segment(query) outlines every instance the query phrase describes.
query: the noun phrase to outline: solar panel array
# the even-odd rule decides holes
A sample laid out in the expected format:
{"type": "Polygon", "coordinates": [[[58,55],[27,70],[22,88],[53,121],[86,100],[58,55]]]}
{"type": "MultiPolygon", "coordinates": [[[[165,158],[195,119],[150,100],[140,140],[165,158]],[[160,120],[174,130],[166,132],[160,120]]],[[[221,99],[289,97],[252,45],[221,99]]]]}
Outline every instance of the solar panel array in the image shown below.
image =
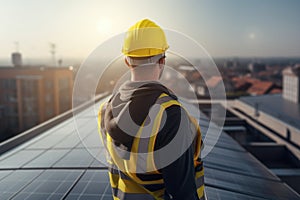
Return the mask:
{"type": "MultiPolygon", "coordinates": [[[[76,127],[73,118],[68,119],[26,142],[1,155],[0,158],[0,199],[28,199],[32,200],[37,199],[93,199],[108,200],[112,199],[110,186],[106,170],[105,159],[105,150],[101,143],[97,130],[97,122],[95,108],[92,106],[79,114],[76,127]],[[76,132],[79,131],[80,135],[76,132]]],[[[231,138],[226,133],[222,132],[221,136],[212,151],[204,158],[206,192],[209,200],[218,199],[282,199],[291,200],[300,198],[297,194],[273,174],[250,154],[231,138]]],[[[201,129],[204,134],[207,132],[209,122],[202,114],[200,120],[201,129]]],[[[208,146],[213,143],[213,139],[208,136],[205,141],[208,146]]]]}

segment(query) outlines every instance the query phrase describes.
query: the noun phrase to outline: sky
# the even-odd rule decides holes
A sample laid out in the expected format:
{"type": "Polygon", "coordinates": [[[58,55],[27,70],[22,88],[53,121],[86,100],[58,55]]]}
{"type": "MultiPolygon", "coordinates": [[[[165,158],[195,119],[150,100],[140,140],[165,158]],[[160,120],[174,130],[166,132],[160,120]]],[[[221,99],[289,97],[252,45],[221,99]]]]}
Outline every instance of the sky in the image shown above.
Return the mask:
{"type": "Polygon", "coordinates": [[[234,56],[245,57],[300,57],[300,0],[184,0],[153,0],[149,1],[133,0],[122,1],[110,0],[15,0],[0,0],[0,58],[10,58],[10,53],[16,50],[15,42],[19,42],[19,48],[24,58],[50,58],[50,43],[56,43],[56,58],[77,58],[84,59],[100,44],[112,36],[123,32],[136,22],[144,18],[148,18],[154,21],[163,28],[177,31],[187,35],[195,40],[204,47],[212,57],[230,57],[234,56]]]}

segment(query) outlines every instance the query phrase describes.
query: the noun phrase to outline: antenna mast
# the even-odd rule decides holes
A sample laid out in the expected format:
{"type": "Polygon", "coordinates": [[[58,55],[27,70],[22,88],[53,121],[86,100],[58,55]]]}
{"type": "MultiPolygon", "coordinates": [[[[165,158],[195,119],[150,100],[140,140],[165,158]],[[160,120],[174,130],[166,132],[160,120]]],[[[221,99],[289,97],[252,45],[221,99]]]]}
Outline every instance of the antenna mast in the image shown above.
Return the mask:
{"type": "Polygon", "coordinates": [[[55,67],[56,65],[56,60],[55,56],[56,52],[56,44],[54,43],[50,43],[50,52],[52,56],[52,60],[55,67]]]}
{"type": "Polygon", "coordinates": [[[15,46],[15,51],[18,52],[19,52],[19,42],[17,41],[14,42],[15,46]]]}

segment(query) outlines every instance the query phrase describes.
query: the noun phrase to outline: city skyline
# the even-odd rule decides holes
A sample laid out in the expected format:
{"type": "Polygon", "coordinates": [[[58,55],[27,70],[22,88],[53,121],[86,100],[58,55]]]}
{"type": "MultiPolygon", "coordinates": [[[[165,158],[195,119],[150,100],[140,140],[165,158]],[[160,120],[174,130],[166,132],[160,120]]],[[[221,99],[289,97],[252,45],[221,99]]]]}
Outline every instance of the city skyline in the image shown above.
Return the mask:
{"type": "Polygon", "coordinates": [[[194,39],[206,49],[211,56],[216,57],[300,57],[300,15],[298,11],[300,1],[293,0],[285,1],[262,1],[256,0],[247,2],[243,1],[231,0],[222,2],[218,1],[162,1],[140,2],[135,0],[125,3],[118,1],[91,1],[87,2],[79,1],[37,1],[33,0],[25,1],[1,1],[0,16],[0,21],[3,26],[0,41],[2,45],[0,52],[0,59],[10,58],[11,52],[15,51],[15,41],[20,43],[19,49],[25,58],[50,58],[50,43],[56,43],[56,58],[76,58],[85,59],[93,49],[112,36],[124,32],[137,21],[143,18],[149,18],[164,28],[180,32],[194,39]]]}

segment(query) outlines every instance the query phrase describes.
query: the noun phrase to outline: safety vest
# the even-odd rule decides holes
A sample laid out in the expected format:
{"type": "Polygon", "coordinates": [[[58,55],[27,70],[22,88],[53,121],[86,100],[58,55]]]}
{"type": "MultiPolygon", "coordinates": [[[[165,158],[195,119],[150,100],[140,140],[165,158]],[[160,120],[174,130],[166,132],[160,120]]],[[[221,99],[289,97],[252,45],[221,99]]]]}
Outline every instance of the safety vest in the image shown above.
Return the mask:
{"type": "MultiPolygon", "coordinates": [[[[143,133],[144,124],[140,127],[138,132],[134,138],[130,154],[127,160],[120,158],[117,148],[114,144],[113,140],[104,128],[104,123],[103,119],[106,103],[101,104],[98,115],[98,130],[102,141],[108,153],[109,157],[107,161],[109,165],[108,172],[114,200],[130,199],[131,200],[154,200],[152,199],[162,200],[164,196],[165,190],[164,181],[161,173],[156,169],[153,154],[155,144],[155,140],[158,132],[164,110],[173,105],[182,106],[179,102],[167,94],[166,93],[162,93],[155,103],[160,105],[160,108],[153,123],[154,124],[151,136],[147,138],[146,143],[145,140],[141,141],[139,136],[143,133]],[[139,164],[141,164],[150,171],[143,173],[136,173],[139,164]],[[138,154],[146,151],[148,151],[146,158],[140,159],[138,154]]],[[[189,117],[191,122],[196,129],[197,133],[195,141],[194,163],[195,171],[195,181],[197,188],[198,197],[204,200],[204,173],[203,164],[200,158],[199,159],[202,144],[200,128],[196,119],[190,116],[189,117]]]]}

